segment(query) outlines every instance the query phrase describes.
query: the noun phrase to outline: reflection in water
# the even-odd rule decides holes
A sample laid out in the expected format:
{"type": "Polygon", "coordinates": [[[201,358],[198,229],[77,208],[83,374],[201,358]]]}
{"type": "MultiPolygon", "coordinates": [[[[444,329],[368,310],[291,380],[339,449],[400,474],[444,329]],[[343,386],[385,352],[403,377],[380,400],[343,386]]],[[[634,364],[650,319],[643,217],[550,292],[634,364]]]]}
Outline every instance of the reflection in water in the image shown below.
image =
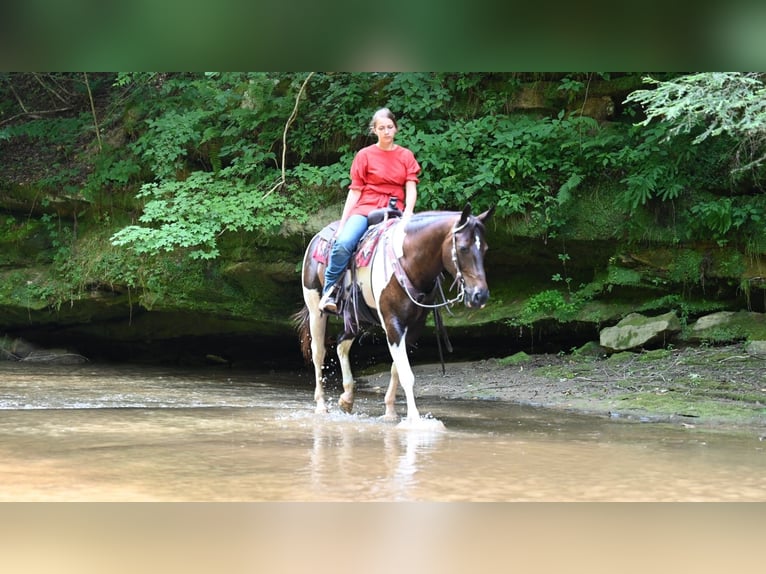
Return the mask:
{"type": "Polygon", "coordinates": [[[425,421],[423,429],[405,430],[381,421],[382,401],[378,394],[361,392],[357,402],[358,414],[313,415],[313,390],[307,374],[164,370],[83,366],[59,368],[0,363],[0,500],[126,500],[391,501],[596,500],[766,500],[766,445],[752,434],[705,431],[661,424],[627,423],[483,401],[446,401],[421,397],[424,410],[438,413],[447,430],[425,421]]]}
{"type": "Polygon", "coordinates": [[[393,425],[368,418],[339,414],[326,417],[314,417],[311,424],[313,440],[309,467],[313,494],[316,498],[330,500],[356,500],[365,499],[398,501],[412,499],[412,492],[417,483],[417,473],[431,452],[436,449],[444,435],[445,431],[426,429],[406,431],[393,425]]]}

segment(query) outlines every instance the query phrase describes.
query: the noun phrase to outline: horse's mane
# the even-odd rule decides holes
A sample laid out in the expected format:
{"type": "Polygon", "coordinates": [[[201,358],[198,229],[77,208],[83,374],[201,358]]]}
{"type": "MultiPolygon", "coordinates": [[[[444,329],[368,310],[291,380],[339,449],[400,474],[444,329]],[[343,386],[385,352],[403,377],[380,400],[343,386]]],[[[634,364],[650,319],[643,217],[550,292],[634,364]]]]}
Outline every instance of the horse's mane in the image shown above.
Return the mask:
{"type": "MultiPolygon", "coordinates": [[[[450,219],[461,216],[461,212],[457,211],[426,211],[415,213],[407,224],[406,231],[415,233],[428,226],[434,223],[435,220],[445,218],[450,218],[450,219]]],[[[473,214],[468,218],[472,220],[483,229],[483,225],[473,214]]]]}
{"type": "Polygon", "coordinates": [[[434,223],[436,219],[460,217],[460,212],[452,211],[425,211],[423,212],[414,213],[412,217],[407,224],[406,231],[412,232],[416,232],[434,223]]]}

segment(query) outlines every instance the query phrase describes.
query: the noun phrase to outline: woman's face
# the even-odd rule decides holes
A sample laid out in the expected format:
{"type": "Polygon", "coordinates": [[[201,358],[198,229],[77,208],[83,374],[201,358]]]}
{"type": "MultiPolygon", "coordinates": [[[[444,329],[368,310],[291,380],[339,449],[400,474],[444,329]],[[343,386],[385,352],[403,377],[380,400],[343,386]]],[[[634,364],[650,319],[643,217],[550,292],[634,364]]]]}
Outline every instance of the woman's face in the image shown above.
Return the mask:
{"type": "Polygon", "coordinates": [[[379,143],[383,145],[391,144],[397,131],[397,128],[392,120],[387,118],[382,118],[375,121],[375,130],[379,143]]]}

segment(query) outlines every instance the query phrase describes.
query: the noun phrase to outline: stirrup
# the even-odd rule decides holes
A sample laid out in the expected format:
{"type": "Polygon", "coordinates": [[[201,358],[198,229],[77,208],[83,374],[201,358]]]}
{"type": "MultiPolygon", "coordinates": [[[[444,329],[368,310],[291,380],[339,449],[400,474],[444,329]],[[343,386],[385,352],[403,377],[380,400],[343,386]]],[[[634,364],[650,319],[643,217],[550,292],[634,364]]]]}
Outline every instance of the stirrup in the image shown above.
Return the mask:
{"type": "Polygon", "coordinates": [[[321,297],[319,304],[319,308],[321,312],[332,314],[338,314],[338,305],[337,298],[338,288],[337,284],[334,286],[321,297]]]}

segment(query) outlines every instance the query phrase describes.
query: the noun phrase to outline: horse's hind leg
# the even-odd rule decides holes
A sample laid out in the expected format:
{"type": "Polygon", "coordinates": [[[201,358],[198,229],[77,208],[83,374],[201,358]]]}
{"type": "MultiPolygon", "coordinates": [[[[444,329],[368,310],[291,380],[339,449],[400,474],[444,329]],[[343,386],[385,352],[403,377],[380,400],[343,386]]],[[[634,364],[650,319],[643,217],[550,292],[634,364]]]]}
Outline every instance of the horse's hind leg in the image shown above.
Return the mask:
{"type": "Polygon", "coordinates": [[[327,409],[324,396],[324,384],[325,380],[323,371],[323,367],[326,353],[325,341],[325,337],[327,322],[327,317],[320,312],[318,307],[320,295],[318,291],[304,288],[304,300],[309,310],[309,325],[311,337],[311,345],[312,359],[315,375],[315,390],[314,397],[316,404],[315,413],[320,414],[327,413],[327,409]]]}
{"type": "Polygon", "coordinates": [[[337,351],[342,373],[342,382],[344,391],[339,398],[338,403],[340,408],[347,413],[351,413],[354,401],[354,389],[355,385],[349,359],[350,349],[354,341],[354,338],[347,338],[338,343],[337,347],[337,351]]]}

